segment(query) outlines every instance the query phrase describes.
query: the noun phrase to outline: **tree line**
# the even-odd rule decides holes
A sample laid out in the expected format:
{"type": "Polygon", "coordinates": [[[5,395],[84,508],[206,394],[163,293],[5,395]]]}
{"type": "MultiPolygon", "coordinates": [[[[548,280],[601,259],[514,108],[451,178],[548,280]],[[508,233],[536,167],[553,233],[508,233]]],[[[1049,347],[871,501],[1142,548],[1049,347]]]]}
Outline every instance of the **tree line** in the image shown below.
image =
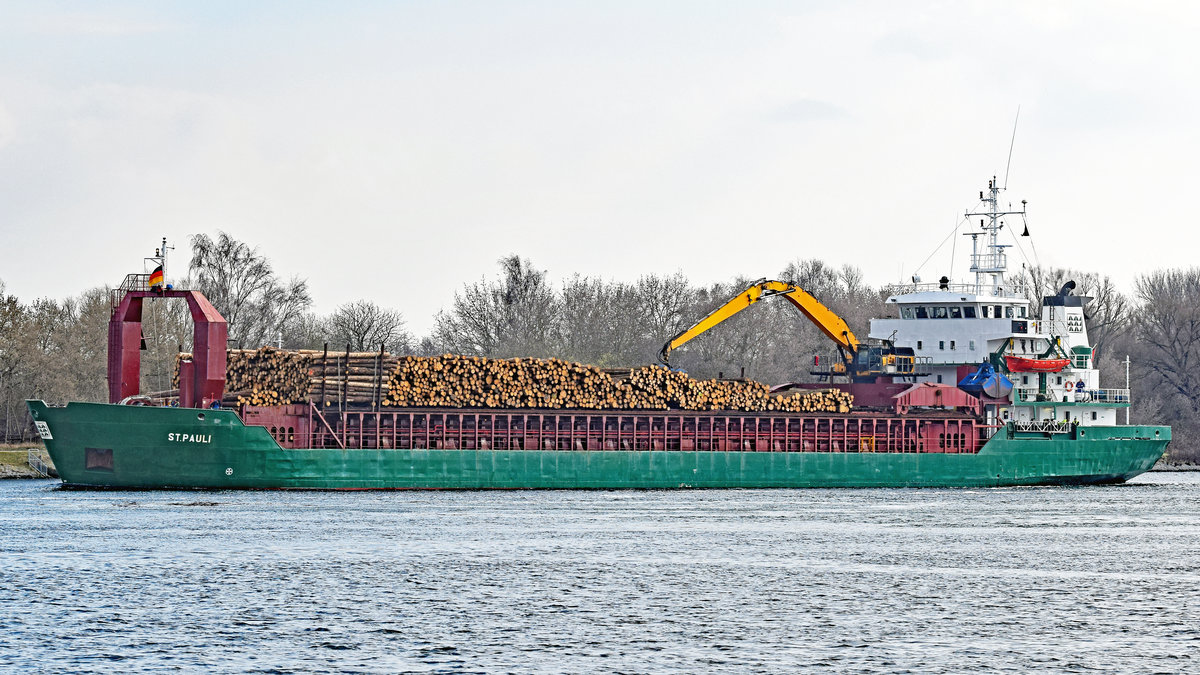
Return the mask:
{"type": "MultiPolygon", "coordinates": [[[[631,282],[572,275],[557,284],[529,260],[513,254],[500,259],[498,273],[463,285],[446,308],[437,314],[429,335],[413,336],[399,311],[364,300],[345,303],[326,315],[315,314],[307,280],[281,278],[263,252],[224,233],[194,236],[187,275],[174,281],[176,287],[202,290],[229,322],[230,347],[255,348],[267,344],[293,348],[369,351],[382,348],[397,354],[431,355],[449,353],[497,357],[554,357],[614,368],[653,363],[663,343],[754,282],[750,277],[703,285],[695,284],[681,274],[646,274],[631,282]]],[[[1042,296],[1053,295],[1068,279],[1077,282],[1076,294],[1092,297],[1085,310],[1089,334],[1098,351],[1102,381],[1109,387],[1123,386],[1126,354],[1132,358],[1133,422],[1174,425],[1173,460],[1200,461],[1200,389],[1200,268],[1155,271],[1137,278],[1131,293],[1122,292],[1107,275],[1057,268],[1022,269],[1018,279],[1038,315],[1042,296]]],[[[92,289],[68,300],[38,299],[25,302],[7,293],[0,279],[0,439],[29,439],[33,433],[23,400],[105,400],[107,325],[113,301],[106,289],[92,289]]],[[[809,380],[814,356],[831,357],[834,346],[788,303],[767,301],[737,315],[672,354],[672,364],[698,377],[746,377],[773,384],[809,380]]],[[[798,284],[844,318],[861,340],[867,336],[869,318],[889,315],[885,299],[897,289],[867,285],[861,269],[850,265],[834,266],[817,259],[800,259],[787,264],[774,278],[798,284]]],[[[146,302],[143,319],[142,391],[168,391],[177,351],[190,351],[192,323],[184,300],[146,302]]]]}

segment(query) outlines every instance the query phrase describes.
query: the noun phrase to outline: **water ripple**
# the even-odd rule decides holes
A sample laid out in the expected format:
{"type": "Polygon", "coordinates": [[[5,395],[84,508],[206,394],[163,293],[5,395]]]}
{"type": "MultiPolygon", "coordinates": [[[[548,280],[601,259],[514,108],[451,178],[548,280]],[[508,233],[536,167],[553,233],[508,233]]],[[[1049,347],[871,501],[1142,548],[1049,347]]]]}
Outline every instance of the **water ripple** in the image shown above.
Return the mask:
{"type": "Polygon", "coordinates": [[[855,490],[370,493],[132,493],[60,491],[49,482],[9,481],[0,485],[0,670],[84,673],[183,671],[279,673],[690,671],[716,672],[957,673],[1196,671],[1200,631],[1200,474],[1153,474],[1121,487],[970,490],[855,490]]]}

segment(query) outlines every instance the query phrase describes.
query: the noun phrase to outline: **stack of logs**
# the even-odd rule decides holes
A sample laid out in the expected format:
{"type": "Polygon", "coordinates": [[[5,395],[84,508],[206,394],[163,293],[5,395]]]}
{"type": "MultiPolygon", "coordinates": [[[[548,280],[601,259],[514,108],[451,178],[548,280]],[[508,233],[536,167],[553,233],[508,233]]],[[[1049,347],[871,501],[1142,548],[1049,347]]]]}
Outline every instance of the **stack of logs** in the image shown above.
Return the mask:
{"type": "Polygon", "coordinates": [[[394,356],[383,352],[328,352],[312,350],[288,351],[267,347],[257,350],[230,350],[227,355],[227,391],[222,405],[271,405],[312,402],[324,408],[345,404],[352,406],[510,408],[633,410],[713,410],[816,412],[850,412],[853,396],[840,390],[803,391],[787,395],[772,395],[764,383],[742,380],[696,380],[681,372],[654,366],[615,371],[556,359],[496,359],[445,354],[437,357],[394,356]]]}
{"type": "Polygon", "coordinates": [[[307,384],[307,399],[315,402],[318,406],[331,407],[341,401],[353,405],[372,404],[383,399],[387,395],[390,377],[398,363],[397,357],[385,352],[329,352],[303,350],[299,352],[310,357],[309,378],[307,384]]]}
{"type": "MultiPolygon", "coordinates": [[[[226,381],[222,405],[229,407],[240,405],[276,405],[303,402],[309,400],[309,384],[311,361],[309,353],[277,349],[269,346],[256,350],[227,350],[226,381]]],[[[191,353],[181,353],[177,356],[172,385],[178,389],[180,361],[191,358],[191,353]]]]}
{"type": "Polygon", "coordinates": [[[518,358],[505,360],[447,354],[440,357],[403,357],[392,375],[384,405],[401,407],[410,406],[562,409],[567,408],[618,408],[629,399],[630,388],[617,382],[599,368],[555,359],[518,358]]]}
{"type": "Polygon", "coordinates": [[[759,382],[736,380],[695,380],[684,373],[657,366],[649,366],[621,372],[604,371],[596,367],[554,359],[494,359],[446,354],[439,357],[401,357],[393,374],[383,406],[579,409],[656,409],[764,411],[850,412],[853,396],[838,390],[798,392],[787,396],[770,394],[767,386],[759,382]]]}

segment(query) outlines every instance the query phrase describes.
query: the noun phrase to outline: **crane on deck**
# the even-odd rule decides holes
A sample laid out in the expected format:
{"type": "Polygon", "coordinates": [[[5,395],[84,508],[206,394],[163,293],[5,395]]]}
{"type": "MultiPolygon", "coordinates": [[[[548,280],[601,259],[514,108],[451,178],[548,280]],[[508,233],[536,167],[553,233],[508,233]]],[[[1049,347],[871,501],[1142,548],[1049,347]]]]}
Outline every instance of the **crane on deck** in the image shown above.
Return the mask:
{"type": "Polygon", "coordinates": [[[837,345],[841,363],[835,363],[827,370],[810,371],[824,379],[843,375],[854,382],[873,382],[881,378],[914,378],[922,373],[917,372],[915,354],[911,348],[898,348],[888,341],[881,344],[864,344],[860,342],[843,319],[806,291],[791,283],[763,278],[755,282],[709,314],[665,343],[660,351],[659,360],[669,366],[669,358],[672,351],[745,309],[765,298],[781,296],[795,307],[837,345]]]}

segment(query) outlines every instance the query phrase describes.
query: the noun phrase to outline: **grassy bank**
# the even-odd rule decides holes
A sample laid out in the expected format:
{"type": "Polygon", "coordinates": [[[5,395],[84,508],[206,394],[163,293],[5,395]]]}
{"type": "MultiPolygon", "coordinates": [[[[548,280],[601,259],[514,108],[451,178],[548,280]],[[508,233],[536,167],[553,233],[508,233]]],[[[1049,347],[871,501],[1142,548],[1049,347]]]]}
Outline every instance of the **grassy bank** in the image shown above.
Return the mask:
{"type": "Polygon", "coordinates": [[[39,478],[43,477],[30,467],[28,461],[28,450],[33,447],[52,470],[53,466],[43,447],[39,444],[0,444],[0,479],[7,478],[39,478]]]}

